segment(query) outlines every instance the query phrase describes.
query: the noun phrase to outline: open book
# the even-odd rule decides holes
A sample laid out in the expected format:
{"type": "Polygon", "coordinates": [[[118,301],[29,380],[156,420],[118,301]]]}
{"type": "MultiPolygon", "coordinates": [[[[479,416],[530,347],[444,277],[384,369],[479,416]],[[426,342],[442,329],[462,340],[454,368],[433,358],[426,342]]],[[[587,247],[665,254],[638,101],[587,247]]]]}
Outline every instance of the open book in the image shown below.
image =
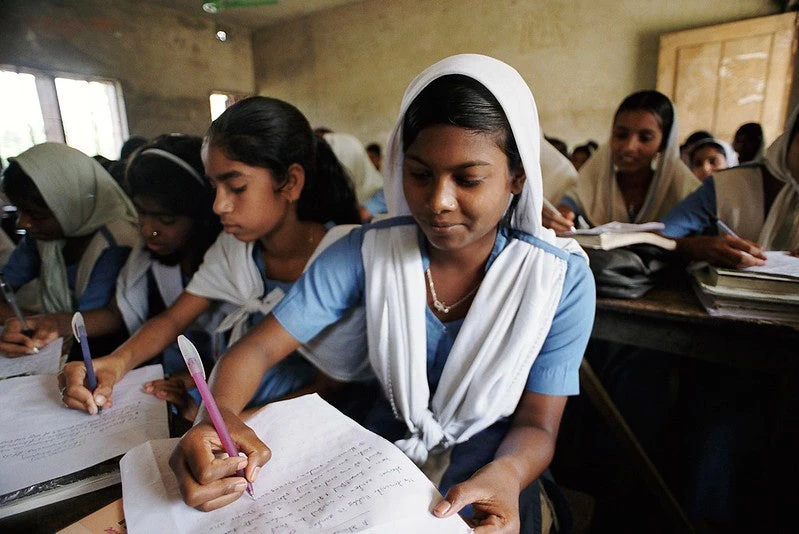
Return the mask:
{"type": "Polygon", "coordinates": [[[157,440],[138,446],[126,454],[121,461],[124,511],[128,531],[132,533],[168,532],[261,533],[303,532],[334,533],[370,532],[384,534],[417,532],[468,533],[472,531],[458,515],[443,519],[433,516],[431,511],[441,498],[436,488],[412,462],[394,445],[360,426],[314,394],[268,405],[248,420],[248,424],[271,449],[273,457],[262,469],[254,485],[255,500],[244,494],[238,501],[212,512],[199,512],[183,503],[175,477],[168,465],[168,459],[178,440],[157,440]]]}
{"type": "Polygon", "coordinates": [[[647,244],[654,245],[667,250],[673,250],[677,247],[675,241],[655,233],[663,229],[664,225],[658,222],[639,224],[623,223],[614,221],[609,223],[588,229],[580,229],[562,234],[560,236],[573,238],[583,247],[607,250],[637,244],[647,244]]]}

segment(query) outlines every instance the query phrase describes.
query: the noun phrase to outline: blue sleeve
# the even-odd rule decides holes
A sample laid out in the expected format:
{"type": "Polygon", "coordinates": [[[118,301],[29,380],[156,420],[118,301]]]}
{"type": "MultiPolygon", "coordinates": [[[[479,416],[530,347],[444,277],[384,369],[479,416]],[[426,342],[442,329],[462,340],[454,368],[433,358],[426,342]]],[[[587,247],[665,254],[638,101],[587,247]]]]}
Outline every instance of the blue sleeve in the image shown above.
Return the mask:
{"type": "Polygon", "coordinates": [[[364,203],[364,207],[373,215],[375,215],[387,213],[387,206],[385,198],[384,190],[381,188],[371,197],[364,203]]]}
{"type": "Polygon", "coordinates": [[[584,258],[571,254],[569,260],[562,295],[549,332],[539,354],[534,363],[527,380],[526,390],[547,395],[579,395],[579,367],[593,327],[596,295],[594,280],[588,265],[584,258]]]}
{"type": "Polygon", "coordinates": [[[2,270],[3,276],[7,284],[15,290],[38,277],[41,265],[41,260],[37,249],[35,240],[28,235],[25,235],[15,248],[2,270]]]}
{"type": "Polygon", "coordinates": [[[667,237],[676,238],[710,233],[715,235],[715,219],[717,211],[715,188],[714,181],[712,177],[705,180],[699,188],[689,195],[667,213],[662,221],[666,228],[661,232],[667,237]]]}
{"type": "Polygon", "coordinates": [[[130,247],[116,246],[110,246],[103,251],[93,267],[87,286],[78,303],[78,311],[86,311],[105,307],[115,294],[117,277],[130,252],[130,247]]]}
{"type": "Polygon", "coordinates": [[[361,228],[356,228],[323,251],[272,311],[276,319],[296,340],[305,343],[313,338],[327,326],[335,322],[346,314],[348,310],[361,302],[364,290],[365,274],[361,251],[363,232],[361,228]]]}

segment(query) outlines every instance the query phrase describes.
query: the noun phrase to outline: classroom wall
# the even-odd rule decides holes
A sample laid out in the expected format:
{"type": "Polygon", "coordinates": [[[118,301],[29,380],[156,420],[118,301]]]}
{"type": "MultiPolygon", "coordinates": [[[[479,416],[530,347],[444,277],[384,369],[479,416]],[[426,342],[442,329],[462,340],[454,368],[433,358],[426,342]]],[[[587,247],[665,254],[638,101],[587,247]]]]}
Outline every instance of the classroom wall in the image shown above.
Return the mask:
{"type": "Polygon", "coordinates": [[[114,78],[120,81],[126,106],[130,134],[150,137],[169,132],[204,134],[210,121],[209,96],[212,90],[249,94],[255,90],[250,30],[227,25],[230,39],[223,43],[214,38],[215,22],[211,16],[188,16],[171,9],[143,2],[127,0],[0,0],[0,64],[9,64],[44,70],[114,78]]]}
{"type": "Polygon", "coordinates": [[[515,66],[533,89],[544,131],[573,145],[589,138],[606,141],[614,110],[623,97],[636,90],[655,87],[659,34],[667,32],[777,13],[775,3],[769,0],[679,1],[645,0],[461,0],[455,1],[403,0],[366,0],[253,32],[257,92],[287,99],[304,111],[315,126],[321,125],[355,134],[365,143],[375,140],[385,144],[394,122],[404,89],[413,77],[436,60],[454,53],[477,52],[494,56],[515,66]]]}

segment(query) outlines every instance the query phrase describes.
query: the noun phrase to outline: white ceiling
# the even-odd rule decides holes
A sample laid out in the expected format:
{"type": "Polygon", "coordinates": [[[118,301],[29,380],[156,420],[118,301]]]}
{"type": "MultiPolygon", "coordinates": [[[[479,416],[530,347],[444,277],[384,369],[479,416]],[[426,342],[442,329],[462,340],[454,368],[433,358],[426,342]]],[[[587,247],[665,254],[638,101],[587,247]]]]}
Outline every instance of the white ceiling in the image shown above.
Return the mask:
{"type": "Polygon", "coordinates": [[[279,0],[277,4],[272,4],[224,9],[215,14],[210,14],[203,11],[202,6],[205,0],[145,0],[165,7],[169,7],[190,15],[212,18],[220,22],[238,25],[253,29],[271,25],[281,21],[301,17],[308,14],[337,6],[356,2],[362,0],[279,0]]]}

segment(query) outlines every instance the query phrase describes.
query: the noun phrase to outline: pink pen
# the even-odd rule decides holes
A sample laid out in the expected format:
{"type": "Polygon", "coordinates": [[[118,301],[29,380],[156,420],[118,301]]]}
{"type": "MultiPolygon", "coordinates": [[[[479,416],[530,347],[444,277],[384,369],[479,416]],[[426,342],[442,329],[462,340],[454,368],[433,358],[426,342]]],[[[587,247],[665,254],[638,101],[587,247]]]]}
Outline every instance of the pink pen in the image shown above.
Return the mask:
{"type": "MultiPolygon", "coordinates": [[[[179,335],[177,339],[179,348],[190,373],[198,389],[209,416],[227,454],[232,457],[237,457],[239,453],[230,435],[215,401],[207,385],[204,368],[196,347],[183,335],[179,335]]],[[[254,499],[253,483],[247,482],[247,493],[254,499]]],[[[237,475],[244,477],[244,470],[239,470],[237,475]]]]}

